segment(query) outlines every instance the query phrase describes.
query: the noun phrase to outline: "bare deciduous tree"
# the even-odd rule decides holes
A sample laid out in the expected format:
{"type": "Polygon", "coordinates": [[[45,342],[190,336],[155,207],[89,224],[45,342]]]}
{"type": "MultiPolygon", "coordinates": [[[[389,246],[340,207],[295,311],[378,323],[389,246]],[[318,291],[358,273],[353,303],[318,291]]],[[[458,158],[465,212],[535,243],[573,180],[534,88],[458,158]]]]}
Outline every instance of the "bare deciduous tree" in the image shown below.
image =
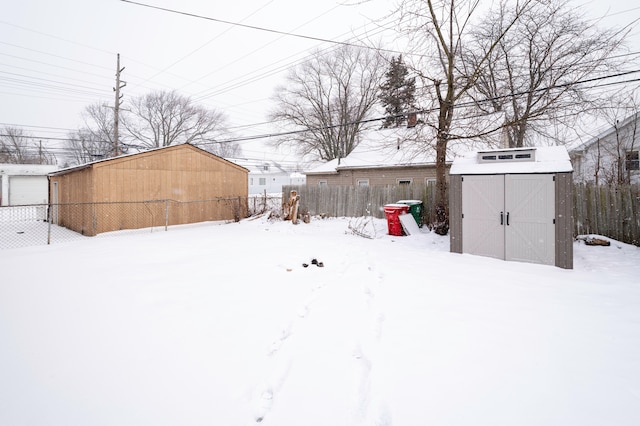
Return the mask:
{"type": "Polygon", "coordinates": [[[22,129],[13,127],[5,126],[0,133],[0,163],[25,164],[56,164],[56,160],[55,155],[48,150],[42,147],[41,142],[35,140],[22,129]]]}
{"type": "Polygon", "coordinates": [[[218,156],[225,158],[236,158],[242,156],[242,148],[238,143],[231,140],[223,140],[205,144],[198,145],[202,148],[218,156]]]}
{"type": "Polygon", "coordinates": [[[378,100],[377,96],[380,83],[386,67],[386,60],[375,50],[361,49],[350,46],[342,46],[329,53],[315,52],[311,59],[291,70],[286,80],[286,84],[277,88],[273,99],[277,105],[270,116],[274,120],[281,120],[296,129],[301,131],[276,140],[275,145],[287,144],[293,146],[302,155],[311,155],[322,160],[330,160],[347,156],[359,144],[358,135],[367,126],[363,121],[370,116],[378,100]]]}
{"type": "Polygon", "coordinates": [[[543,2],[534,2],[524,10],[502,8],[473,32],[475,48],[465,51],[465,66],[480,70],[479,77],[472,93],[482,111],[489,112],[504,112],[504,123],[509,147],[521,147],[526,145],[526,139],[541,135],[546,141],[554,137],[549,131],[550,123],[572,125],[571,119],[593,107],[593,95],[587,95],[587,87],[576,83],[597,76],[599,72],[611,72],[616,64],[612,58],[618,52],[627,30],[607,30],[598,28],[597,23],[585,19],[568,0],[550,0],[543,2]],[[493,40],[509,25],[513,26],[495,45],[493,40]]]}
{"type": "MultiPolygon", "coordinates": [[[[69,154],[69,162],[72,164],[80,164],[114,156],[115,148],[113,140],[114,134],[113,129],[114,123],[113,108],[104,102],[87,106],[83,113],[83,118],[85,126],[73,132],[69,133],[66,143],[66,150],[69,154]]],[[[119,153],[127,152],[126,146],[120,145],[118,148],[119,153]]]]}
{"type": "Polygon", "coordinates": [[[487,65],[489,59],[500,42],[532,0],[505,1],[499,6],[504,8],[507,3],[514,11],[498,30],[486,41],[486,51],[478,56],[475,64],[466,64],[463,60],[469,50],[477,49],[470,35],[477,22],[473,22],[472,18],[479,19],[480,0],[403,0],[397,12],[400,17],[400,27],[413,42],[414,54],[422,56],[423,62],[417,64],[417,71],[427,86],[432,88],[433,116],[425,118],[426,123],[432,126],[435,132],[436,148],[436,183],[437,187],[436,204],[437,223],[433,224],[435,232],[443,235],[448,232],[448,212],[446,170],[447,149],[450,140],[472,136],[454,127],[454,117],[463,118],[456,109],[456,105],[468,97],[477,82],[483,67],[487,65]]]}
{"type": "Polygon", "coordinates": [[[225,118],[222,113],[196,105],[187,97],[181,95],[174,91],[169,92],[164,91],[150,93],[132,100],[129,105],[129,111],[123,118],[123,123],[132,142],[146,148],[156,148],[185,143],[199,145],[206,149],[215,145],[217,138],[224,134],[225,118]]]}

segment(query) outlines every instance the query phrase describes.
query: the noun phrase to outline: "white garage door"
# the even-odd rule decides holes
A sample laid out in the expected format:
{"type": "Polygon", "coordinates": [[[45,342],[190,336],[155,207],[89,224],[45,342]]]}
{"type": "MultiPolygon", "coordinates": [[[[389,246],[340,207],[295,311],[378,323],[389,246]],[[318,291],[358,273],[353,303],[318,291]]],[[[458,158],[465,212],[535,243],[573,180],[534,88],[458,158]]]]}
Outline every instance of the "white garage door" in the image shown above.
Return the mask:
{"type": "Polygon", "coordinates": [[[9,205],[20,205],[43,204],[47,203],[48,195],[48,178],[45,176],[9,176],[9,205]]]}

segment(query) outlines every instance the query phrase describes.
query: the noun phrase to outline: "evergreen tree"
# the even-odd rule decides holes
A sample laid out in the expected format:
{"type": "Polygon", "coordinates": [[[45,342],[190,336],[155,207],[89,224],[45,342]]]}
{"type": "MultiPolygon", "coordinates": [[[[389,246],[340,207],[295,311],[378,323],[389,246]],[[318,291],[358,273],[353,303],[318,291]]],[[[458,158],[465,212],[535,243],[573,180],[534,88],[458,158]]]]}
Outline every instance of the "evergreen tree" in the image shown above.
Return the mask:
{"type": "Polygon", "coordinates": [[[379,99],[385,109],[386,117],[381,128],[399,127],[407,122],[407,113],[415,108],[415,77],[410,77],[408,69],[401,56],[396,57],[392,57],[388,70],[385,75],[385,79],[380,88],[379,99]]]}

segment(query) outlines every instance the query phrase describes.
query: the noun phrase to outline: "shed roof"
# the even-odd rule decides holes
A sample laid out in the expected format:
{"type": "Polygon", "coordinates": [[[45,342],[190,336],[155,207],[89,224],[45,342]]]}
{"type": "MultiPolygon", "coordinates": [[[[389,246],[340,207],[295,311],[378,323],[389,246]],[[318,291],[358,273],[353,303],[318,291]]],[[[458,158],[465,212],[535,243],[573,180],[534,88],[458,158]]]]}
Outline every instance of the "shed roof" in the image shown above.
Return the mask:
{"type": "Polygon", "coordinates": [[[51,176],[57,176],[88,168],[94,167],[95,165],[117,162],[137,156],[149,155],[162,150],[177,149],[190,149],[198,151],[204,155],[208,155],[234,166],[249,171],[244,167],[239,165],[188,143],[183,143],[185,144],[174,145],[152,149],[140,152],[126,154],[115,157],[99,160],[63,169],[48,174],[51,176]]]}
{"type": "Polygon", "coordinates": [[[450,170],[450,175],[475,174],[508,174],[541,173],[573,172],[573,170],[567,150],[564,146],[551,146],[549,147],[534,147],[471,152],[455,159],[450,170]],[[533,161],[498,161],[490,163],[481,161],[481,154],[488,154],[515,153],[527,150],[533,150],[535,154],[533,161]]]}

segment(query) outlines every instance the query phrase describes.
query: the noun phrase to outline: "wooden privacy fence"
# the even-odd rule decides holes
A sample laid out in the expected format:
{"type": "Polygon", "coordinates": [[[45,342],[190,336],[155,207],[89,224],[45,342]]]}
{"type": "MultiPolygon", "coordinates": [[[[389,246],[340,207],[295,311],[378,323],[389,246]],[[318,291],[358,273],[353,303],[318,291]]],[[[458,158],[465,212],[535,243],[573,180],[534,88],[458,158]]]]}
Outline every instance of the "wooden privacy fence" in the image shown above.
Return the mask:
{"type": "MultiPolygon", "coordinates": [[[[424,203],[423,223],[428,224],[435,221],[435,200],[436,186],[432,184],[412,184],[410,185],[375,186],[283,186],[283,199],[287,198],[291,190],[296,190],[301,197],[300,204],[301,213],[334,217],[349,217],[372,216],[378,218],[385,218],[383,206],[401,200],[420,200],[424,203]]],[[[614,187],[600,186],[589,184],[574,184],[573,199],[574,223],[574,236],[586,234],[600,234],[624,242],[640,246],[640,185],[614,187]]]]}
{"type": "Polygon", "coordinates": [[[603,235],[620,241],[640,246],[640,185],[628,185],[612,187],[578,183],[574,185],[574,235],[593,234],[603,235]]]}
{"type": "Polygon", "coordinates": [[[383,207],[387,204],[395,203],[401,200],[420,200],[424,203],[423,223],[430,223],[435,221],[435,200],[436,186],[432,184],[412,184],[410,185],[363,186],[283,186],[283,199],[287,199],[291,190],[296,190],[301,197],[300,204],[300,212],[331,217],[351,217],[372,216],[378,218],[385,218],[383,207]]]}

